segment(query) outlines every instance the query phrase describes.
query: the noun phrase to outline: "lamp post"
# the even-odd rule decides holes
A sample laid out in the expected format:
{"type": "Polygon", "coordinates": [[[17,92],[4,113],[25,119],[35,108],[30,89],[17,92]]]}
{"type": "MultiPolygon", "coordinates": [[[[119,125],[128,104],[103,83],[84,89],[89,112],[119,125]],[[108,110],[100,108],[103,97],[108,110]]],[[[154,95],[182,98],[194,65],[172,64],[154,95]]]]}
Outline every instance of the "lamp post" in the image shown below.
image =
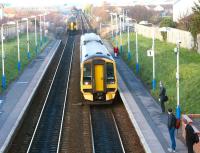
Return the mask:
{"type": "Polygon", "coordinates": [[[42,15],[39,15],[39,20],[40,24],[39,22],[40,32],[40,50],[41,52],[42,42],[42,28],[41,19],[42,15]]]}
{"type": "Polygon", "coordinates": [[[98,26],[100,26],[99,33],[101,36],[101,26],[102,26],[100,21],[100,25],[98,26]]]}
{"type": "Polygon", "coordinates": [[[46,43],[46,38],[47,40],[46,35],[46,24],[45,26],[46,20],[46,15],[48,14],[45,13],[43,18],[44,20],[43,27],[44,25],[43,29],[44,27],[44,43],[46,43]]]}
{"type": "Polygon", "coordinates": [[[121,18],[119,18],[120,20],[120,52],[122,55],[123,50],[122,43],[122,23],[121,19],[123,19],[123,15],[118,16],[121,18]]]}
{"type": "Polygon", "coordinates": [[[112,35],[112,39],[114,39],[113,24],[113,13],[112,12],[110,13],[111,17],[111,25],[112,35]]]}
{"type": "Polygon", "coordinates": [[[19,27],[19,23],[20,22],[16,21],[17,35],[17,42],[18,56],[18,71],[20,71],[21,67],[20,54],[20,47],[19,44],[20,46],[19,34],[20,30],[19,27]]]}
{"type": "Polygon", "coordinates": [[[18,20],[15,22],[12,21],[7,23],[7,25],[15,25],[16,23],[16,28],[17,42],[17,53],[18,55],[17,54],[18,60],[17,64],[18,72],[21,70],[21,66],[20,53],[20,42],[19,35],[20,31],[19,26],[19,21],[18,20]]]}
{"type": "Polygon", "coordinates": [[[131,57],[130,48],[130,27],[129,22],[130,18],[126,18],[127,24],[128,25],[127,32],[128,46],[128,59],[130,62],[131,57]]]}
{"type": "Polygon", "coordinates": [[[6,82],[5,67],[5,61],[4,48],[4,44],[3,43],[5,38],[3,34],[4,31],[3,28],[4,25],[2,23],[1,30],[1,35],[2,49],[2,86],[4,90],[6,87],[6,82]]]}
{"type": "MultiPolygon", "coordinates": [[[[155,30],[156,29],[152,29],[152,51],[153,61],[153,74],[152,85],[152,89],[155,90],[156,89],[156,85],[155,70],[155,30]]],[[[150,25],[152,25],[152,28],[153,28],[153,24],[151,23],[147,23],[150,25]]]]}
{"type": "Polygon", "coordinates": [[[27,56],[29,60],[30,58],[30,48],[29,35],[29,23],[28,18],[23,18],[22,21],[26,21],[27,25],[27,56]]]}
{"type": "MultiPolygon", "coordinates": [[[[139,64],[139,60],[138,47],[138,34],[136,28],[135,30],[135,26],[134,25],[135,35],[135,41],[136,55],[136,73],[139,73],[140,65],[139,64]]],[[[132,18],[133,22],[134,20],[137,25],[137,20],[135,19],[133,19],[132,18]]]]}
{"type": "Polygon", "coordinates": [[[38,48],[37,35],[37,17],[35,16],[31,16],[31,18],[34,18],[35,22],[35,50],[37,56],[38,53],[38,48]]]}
{"type": "Polygon", "coordinates": [[[116,30],[115,37],[116,43],[116,47],[118,47],[117,35],[118,33],[118,18],[117,13],[115,13],[116,19],[116,30]]]}
{"type": "Polygon", "coordinates": [[[123,8],[123,33],[125,29],[125,10],[123,8]]]}
{"type": "Polygon", "coordinates": [[[180,78],[179,73],[179,59],[180,49],[180,45],[181,41],[178,41],[177,44],[177,46],[174,50],[177,56],[177,70],[176,74],[177,86],[177,102],[176,115],[177,119],[181,120],[180,119],[181,115],[180,103],[180,99],[179,86],[179,82],[180,78]]]}
{"type": "Polygon", "coordinates": [[[154,91],[156,89],[156,85],[155,72],[155,32],[153,28],[152,37],[152,45],[153,59],[153,76],[152,85],[154,91]]]}

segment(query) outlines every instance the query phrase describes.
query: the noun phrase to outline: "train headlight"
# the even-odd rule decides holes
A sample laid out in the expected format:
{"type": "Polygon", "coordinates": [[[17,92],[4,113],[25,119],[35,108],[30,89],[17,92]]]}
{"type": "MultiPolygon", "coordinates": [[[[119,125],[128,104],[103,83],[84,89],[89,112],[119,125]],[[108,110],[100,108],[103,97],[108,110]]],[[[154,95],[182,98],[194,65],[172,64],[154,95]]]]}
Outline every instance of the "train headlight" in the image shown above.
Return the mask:
{"type": "Polygon", "coordinates": [[[107,80],[107,84],[115,84],[115,81],[113,80],[107,80]]]}
{"type": "Polygon", "coordinates": [[[86,82],[88,81],[84,82],[84,85],[90,85],[92,83],[90,82],[86,82]]]}

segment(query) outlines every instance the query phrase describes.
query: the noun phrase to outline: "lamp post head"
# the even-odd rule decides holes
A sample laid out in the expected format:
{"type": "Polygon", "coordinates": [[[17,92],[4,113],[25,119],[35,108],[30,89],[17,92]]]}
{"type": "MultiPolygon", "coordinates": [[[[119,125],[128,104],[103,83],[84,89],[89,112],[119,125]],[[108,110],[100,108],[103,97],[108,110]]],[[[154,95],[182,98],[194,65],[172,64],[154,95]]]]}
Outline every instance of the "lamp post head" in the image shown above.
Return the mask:
{"type": "Polygon", "coordinates": [[[22,18],[21,21],[28,21],[28,18],[22,18]]]}
{"type": "Polygon", "coordinates": [[[8,22],[5,24],[10,25],[15,25],[17,23],[13,21],[9,21],[11,22],[8,22]]]}
{"type": "Polygon", "coordinates": [[[36,18],[36,16],[32,16],[29,18],[36,18]]]}

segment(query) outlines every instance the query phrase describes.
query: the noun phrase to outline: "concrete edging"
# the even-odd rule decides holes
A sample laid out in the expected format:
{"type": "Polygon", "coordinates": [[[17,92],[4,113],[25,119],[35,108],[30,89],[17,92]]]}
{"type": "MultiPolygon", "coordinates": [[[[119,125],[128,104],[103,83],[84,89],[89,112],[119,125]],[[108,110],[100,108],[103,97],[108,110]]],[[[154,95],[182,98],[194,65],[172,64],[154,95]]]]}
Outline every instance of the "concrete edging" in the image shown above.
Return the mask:
{"type": "Polygon", "coordinates": [[[134,126],[137,133],[140,139],[140,141],[143,146],[146,153],[152,153],[152,152],[149,147],[149,146],[146,141],[143,134],[142,135],[142,131],[141,131],[137,122],[135,118],[131,112],[131,111],[126,100],[126,99],[122,93],[120,87],[118,87],[119,93],[121,97],[127,111],[133,126],[134,126]]]}
{"type": "MultiPolygon", "coordinates": [[[[50,58],[44,60],[44,61],[40,67],[37,72],[34,76],[32,80],[28,86],[26,90],[19,100],[19,101],[24,100],[28,97],[27,102],[22,109],[22,110],[16,121],[13,126],[9,134],[0,150],[0,152],[5,152],[9,145],[11,140],[12,140],[15,133],[19,127],[20,124],[28,107],[29,107],[31,100],[33,97],[36,91],[40,84],[40,83],[44,76],[56,52],[57,51],[54,51],[51,56],[50,58]],[[36,84],[34,88],[32,89],[30,89],[32,84],[36,84]],[[41,70],[42,72],[42,73],[39,77],[38,74],[41,70]],[[29,93],[31,94],[27,94],[28,93],[29,93]],[[37,79],[38,78],[40,79],[37,79]],[[31,93],[30,92],[31,90],[31,93]]],[[[60,45],[61,41],[62,40],[57,40],[51,50],[57,50],[60,45]]],[[[50,50],[49,52],[51,52],[50,50]]]]}

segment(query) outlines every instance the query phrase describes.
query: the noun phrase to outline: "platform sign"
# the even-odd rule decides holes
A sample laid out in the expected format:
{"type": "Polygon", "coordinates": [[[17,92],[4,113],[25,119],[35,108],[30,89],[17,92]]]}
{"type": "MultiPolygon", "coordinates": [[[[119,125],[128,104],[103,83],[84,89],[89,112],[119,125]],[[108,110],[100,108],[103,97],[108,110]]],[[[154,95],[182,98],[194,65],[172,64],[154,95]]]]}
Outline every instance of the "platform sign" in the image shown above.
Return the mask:
{"type": "Polygon", "coordinates": [[[154,56],[154,51],[150,50],[147,50],[147,56],[151,57],[154,56]]]}

